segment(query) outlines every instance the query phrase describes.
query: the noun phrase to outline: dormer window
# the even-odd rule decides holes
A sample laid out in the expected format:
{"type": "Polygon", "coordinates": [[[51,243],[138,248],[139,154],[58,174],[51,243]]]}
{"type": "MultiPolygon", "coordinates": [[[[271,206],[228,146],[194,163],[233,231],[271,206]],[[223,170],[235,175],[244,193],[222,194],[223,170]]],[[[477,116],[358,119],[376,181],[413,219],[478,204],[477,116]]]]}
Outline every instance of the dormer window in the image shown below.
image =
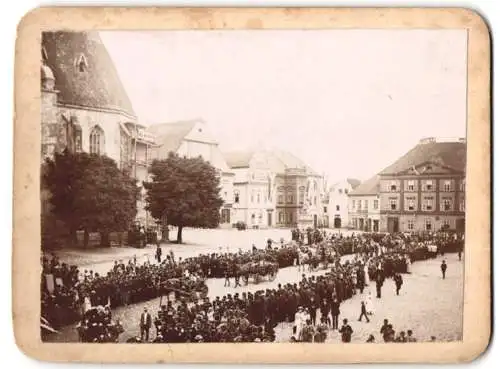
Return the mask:
{"type": "Polygon", "coordinates": [[[76,65],[78,69],[78,71],[82,73],[87,71],[88,67],[88,64],[84,54],[81,54],[78,59],[76,65]]]}

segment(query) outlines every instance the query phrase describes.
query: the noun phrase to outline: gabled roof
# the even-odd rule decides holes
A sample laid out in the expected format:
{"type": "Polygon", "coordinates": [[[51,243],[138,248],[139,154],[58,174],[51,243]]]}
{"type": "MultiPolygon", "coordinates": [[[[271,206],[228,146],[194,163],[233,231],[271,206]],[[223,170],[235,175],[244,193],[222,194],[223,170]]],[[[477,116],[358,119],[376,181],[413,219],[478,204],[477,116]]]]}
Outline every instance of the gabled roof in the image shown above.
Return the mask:
{"type": "Polygon", "coordinates": [[[65,105],[71,105],[122,112],[135,119],[136,115],[113,62],[100,38],[96,31],[85,32],[57,31],[55,32],[42,32],[42,52],[45,65],[50,68],[55,79],[55,88],[58,92],[58,103],[65,105]],[[82,71],[78,66],[83,63],[82,71]]]}
{"type": "Polygon", "coordinates": [[[233,169],[244,168],[249,168],[251,159],[252,159],[255,153],[254,151],[234,151],[230,152],[227,152],[223,154],[226,161],[229,167],[233,169]]]}
{"type": "Polygon", "coordinates": [[[349,193],[349,196],[356,196],[373,195],[377,195],[379,192],[379,187],[380,179],[378,175],[376,175],[366,181],[361,183],[357,188],[349,193]]]}
{"type": "Polygon", "coordinates": [[[347,182],[350,184],[353,189],[356,189],[361,183],[361,181],[357,179],[349,178],[347,178],[347,182]]]}
{"type": "Polygon", "coordinates": [[[389,166],[379,173],[381,175],[394,175],[411,169],[413,166],[418,167],[426,163],[432,163],[458,171],[465,172],[466,156],[466,143],[462,142],[423,142],[425,143],[420,143],[391,165],[389,166]]]}
{"type": "Polygon", "coordinates": [[[148,127],[147,131],[156,136],[156,142],[159,146],[159,157],[166,157],[170,151],[176,152],[179,148],[183,140],[192,130],[199,121],[200,120],[192,120],[188,121],[182,121],[170,123],[156,124],[148,127]]]}
{"type": "Polygon", "coordinates": [[[294,155],[289,152],[280,150],[272,150],[269,154],[277,159],[282,163],[282,168],[274,168],[279,170],[274,170],[279,173],[284,173],[286,169],[295,169],[293,168],[301,169],[305,169],[308,175],[318,175],[312,168],[305,164],[302,160],[298,158],[294,155]]]}

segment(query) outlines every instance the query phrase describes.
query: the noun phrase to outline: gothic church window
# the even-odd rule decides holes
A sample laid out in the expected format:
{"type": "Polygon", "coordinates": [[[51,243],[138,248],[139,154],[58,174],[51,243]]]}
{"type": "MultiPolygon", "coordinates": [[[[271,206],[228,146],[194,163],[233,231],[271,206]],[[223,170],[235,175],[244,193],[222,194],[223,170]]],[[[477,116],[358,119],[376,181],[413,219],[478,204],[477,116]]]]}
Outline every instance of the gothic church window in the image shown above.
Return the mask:
{"type": "Polygon", "coordinates": [[[105,140],[104,131],[99,126],[95,126],[92,130],[90,134],[90,145],[89,150],[91,154],[95,154],[99,155],[104,154],[104,144],[105,140]]]}
{"type": "Polygon", "coordinates": [[[85,72],[88,68],[88,64],[84,54],[81,54],[78,59],[76,65],[78,69],[78,71],[82,73],[85,72]]]}

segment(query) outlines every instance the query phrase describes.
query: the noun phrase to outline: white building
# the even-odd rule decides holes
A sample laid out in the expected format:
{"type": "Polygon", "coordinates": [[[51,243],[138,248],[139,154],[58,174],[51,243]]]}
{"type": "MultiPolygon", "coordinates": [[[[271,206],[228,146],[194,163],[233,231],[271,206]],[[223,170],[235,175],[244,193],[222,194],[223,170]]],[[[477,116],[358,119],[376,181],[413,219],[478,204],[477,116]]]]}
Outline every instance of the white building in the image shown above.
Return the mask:
{"type": "Polygon", "coordinates": [[[349,194],[360,185],[360,180],[348,178],[335,183],[328,188],[328,193],[326,205],[327,221],[328,228],[346,228],[349,224],[349,194]]]}
{"type": "Polygon", "coordinates": [[[153,157],[158,159],[162,159],[167,157],[170,151],[182,156],[192,158],[200,156],[219,170],[221,185],[221,196],[224,202],[221,212],[221,226],[228,226],[232,223],[231,216],[231,210],[233,203],[233,184],[234,174],[230,169],[220,151],[218,142],[213,137],[210,133],[206,123],[200,119],[185,121],[152,125],[148,127],[148,132],[156,138],[157,147],[155,147],[153,157]]]}
{"type": "Polygon", "coordinates": [[[265,155],[261,152],[247,151],[249,152],[234,152],[224,154],[227,162],[234,174],[233,207],[231,217],[232,223],[243,222],[250,228],[262,228],[273,227],[275,224],[275,195],[276,187],[274,182],[275,176],[270,169],[268,161],[265,155]]]}
{"type": "Polygon", "coordinates": [[[349,200],[349,226],[359,230],[371,232],[379,232],[380,230],[380,177],[377,175],[362,183],[354,190],[348,194],[349,200]]]}

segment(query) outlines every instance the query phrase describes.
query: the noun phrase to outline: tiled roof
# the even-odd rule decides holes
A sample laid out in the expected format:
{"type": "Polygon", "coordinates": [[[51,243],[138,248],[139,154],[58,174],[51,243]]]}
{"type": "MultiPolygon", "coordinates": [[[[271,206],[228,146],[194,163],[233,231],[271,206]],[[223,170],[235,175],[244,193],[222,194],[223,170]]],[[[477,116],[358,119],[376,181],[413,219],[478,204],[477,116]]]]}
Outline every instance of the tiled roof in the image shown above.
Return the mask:
{"type": "Polygon", "coordinates": [[[397,174],[412,168],[413,166],[417,167],[426,163],[432,163],[451,168],[458,171],[465,171],[466,157],[466,143],[462,142],[428,142],[426,143],[420,143],[399,159],[379,173],[381,175],[397,174]]]}
{"type": "Polygon", "coordinates": [[[113,110],[123,112],[135,118],[136,116],[131,103],[120,79],[114,64],[97,32],[80,32],[59,31],[55,32],[42,32],[42,49],[46,65],[52,70],[55,80],[55,89],[59,91],[58,96],[58,102],[62,104],[79,106],[92,108],[113,110]],[[78,64],[82,59],[86,65],[84,71],[80,71],[78,64]]]}
{"type": "Polygon", "coordinates": [[[169,152],[176,152],[179,148],[183,140],[192,130],[199,121],[197,120],[193,120],[189,121],[182,121],[170,123],[156,124],[148,127],[147,131],[156,137],[156,142],[159,146],[158,151],[158,158],[163,158],[167,157],[169,152]]]}
{"type": "Polygon", "coordinates": [[[349,196],[373,195],[375,195],[379,193],[379,187],[380,179],[378,175],[376,175],[366,181],[361,183],[358,187],[349,193],[349,196]]]}
{"type": "Polygon", "coordinates": [[[254,151],[233,151],[224,153],[224,157],[229,167],[234,169],[241,168],[249,168],[250,162],[254,155],[254,151]]]}

